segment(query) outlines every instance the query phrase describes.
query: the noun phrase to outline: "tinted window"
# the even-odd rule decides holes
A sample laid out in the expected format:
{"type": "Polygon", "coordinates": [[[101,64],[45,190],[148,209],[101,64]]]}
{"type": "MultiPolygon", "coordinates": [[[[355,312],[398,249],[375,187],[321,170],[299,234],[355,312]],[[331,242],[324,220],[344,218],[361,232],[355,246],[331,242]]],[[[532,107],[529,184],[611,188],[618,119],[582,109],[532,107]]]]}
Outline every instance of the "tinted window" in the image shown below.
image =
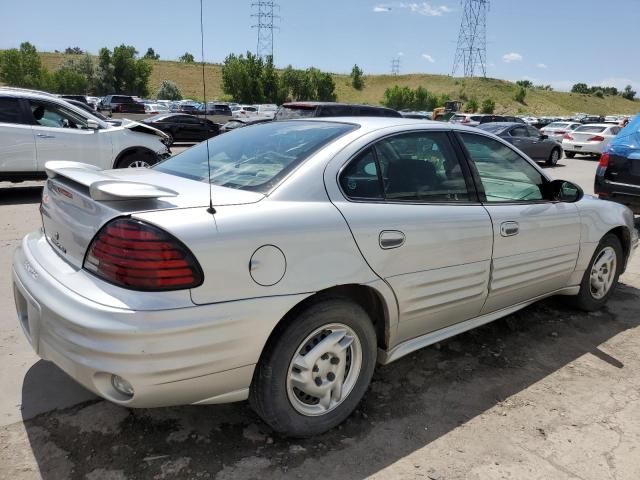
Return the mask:
{"type": "Polygon", "coordinates": [[[15,98],[8,97],[4,98],[0,97],[0,122],[5,123],[14,123],[12,124],[22,123],[21,118],[19,99],[15,98]]]}
{"type": "Polygon", "coordinates": [[[135,103],[132,97],[124,96],[114,96],[110,99],[112,103],[135,103]]]}
{"type": "Polygon", "coordinates": [[[513,137],[528,137],[528,133],[526,127],[515,127],[510,131],[510,135],[513,137]]]}
{"type": "Polygon", "coordinates": [[[362,153],[354,160],[350,163],[340,176],[340,183],[343,191],[349,198],[372,199],[383,199],[383,193],[377,164],[372,147],[362,153]]]}
{"type": "Polygon", "coordinates": [[[328,122],[270,122],[248,128],[240,128],[202,143],[155,166],[158,170],[180,176],[231,188],[267,192],[308,157],[316,151],[340,136],[356,128],[355,126],[328,122]],[[208,172],[210,162],[211,173],[210,178],[208,172]]]}
{"type": "Polygon", "coordinates": [[[447,135],[442,132],[418,132],[407,134],[397,135],[376,143],[375,149],[383,178],[385,198],[390,201],[415,201],[436,202],[469,201],[470,197],[459,161],[449,142],[447,135]]]}
{"type": "Polygon", "coordinates": [[[357,115],[357,114],[352,107],[345,105],[327,105],[319,107],[318,116],[323,117],[339,117],[357,115]]]}
{"type": "Polygon", "coordinates": [[[537,138],[539,138],[541,134],[540,133],[535,127],[527,126],[527,130],[530,137],[537,138]]]}
{"type": "Polygon", "coordinates": [[[469,154],[477,169],[486,195],[488,203],[523,201],[538,201],[543,200],[544,179],[540,173],[522,157],[502,143],[487,137],[465,133],[460,133],[461,137],[469,154]]]}

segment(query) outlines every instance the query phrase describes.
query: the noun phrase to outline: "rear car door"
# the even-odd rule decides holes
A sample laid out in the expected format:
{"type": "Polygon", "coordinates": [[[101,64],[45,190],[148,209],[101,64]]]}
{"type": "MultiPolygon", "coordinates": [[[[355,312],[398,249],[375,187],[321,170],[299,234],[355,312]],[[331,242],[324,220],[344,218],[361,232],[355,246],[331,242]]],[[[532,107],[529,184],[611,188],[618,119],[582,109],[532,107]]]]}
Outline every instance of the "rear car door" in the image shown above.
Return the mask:
{"type": "Polygon", "coordinates": [[[37,172],[35,139],[32,127],[26,116],[26,108],[23,100],[15,97],[0,97],[0,174],[8,172],[37,172]]]}
{"type": "MultiPolygon", "coordinates": [[[[479,313],[486,299],[492,246],[492,230],[489,216],[478,200],[465,162],[457,155],[447,132],[430,130],[396,134],[371,143],[349,161],[338,175],[340,192],[331,199],[344,216],[365,259],[378,276],[386,281],[394,291],[399,305],[399,324],[397,333],[400,340],[410,339],[473,317],[479,313]]],[[[325,182],[336,181],[327,177],[325,172],[325,182]]]]}
{"type": "Polygon", "coordinates": [[[542,139],[540,131],[534,127],[530,126],[526,126],[526,127],[531,144],[531,150],[532,154],[528,155],[532,158],[536,160],[546,160],[549,156],[552,147],[551,142],[547,139],[542,139]]]}
{"type": "Polygon", "coordinates": [[[479,186],[481,198],[493,224],[493,258],[489,294],[482,313],[488,313],[523,302],[565,287],[575,267],[579,250],[580,234],[580,218],[576,205],[549,200],[545,198],[547,180],[534,165],[503,143],[484,135],[460,132],[459,136],[471,161],[471,166],[479,186]]]}
{"type": "Polygon", "coordinates": [[[526,126],[525,125],[519,126],[512,127],[509,132],[507,140],[530,157],[536,159],[535,147],[530,136],[526,126]]]}
{"type": "Polygon", "coordinates": [[[35,137],[37,162],[37,170],[44,171],[45,162],[53,160],[66,160],[92,164],[104,169],[112,167],[113,154],[111,134],[121,133],[121,130],[113,129],[94,130],[87,127],[86,118],[78,113],[59,104],[47,101],[35,100],[29,100],[29,110],[32,118],[35,137]]]}

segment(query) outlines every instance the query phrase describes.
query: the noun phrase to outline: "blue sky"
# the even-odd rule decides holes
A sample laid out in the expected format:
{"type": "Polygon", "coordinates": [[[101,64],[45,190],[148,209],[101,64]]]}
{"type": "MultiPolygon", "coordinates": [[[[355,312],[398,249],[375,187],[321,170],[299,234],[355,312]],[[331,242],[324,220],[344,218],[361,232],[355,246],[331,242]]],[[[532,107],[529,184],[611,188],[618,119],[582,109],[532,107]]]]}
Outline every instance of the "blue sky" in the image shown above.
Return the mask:
{"type": "MultiPolygon", "coordinates": [[[[640,0],[615,0],[604,3],[600,0],[492,0],[488,18],[487,45],[487,76],[512,80],[527,79],[566,91],[575,82],[623,87],[629,82],[640,91],[640,65],[638,47],[640,28],[640,0]]],[[[401,73],[423,72],[447,74],[451,71],[461,17],[461,3],[457,0],[436,0],[428,2],[406,2],[358,0],[280,0],[280,28],[275,35],[275,61],[278,66],[316,67],[334,72],[348,72],[356,62],[368,73],[389,73],[393,56],[401,57],[401,73]]],[[[77,46],[95,53],[102,46],[112,47],[121,43],[132,44],[141,52],[152,46],[162,58],[175,59],[187,50],[200,57],[199,0],[113,0],[97,3],[80,0],[3,1],[0,48],[16,47],[23,40],[31,41],[40,50],[63,50],[68,46],[77,46]]],[[[205,0],[205,53],[207,61],[220,62],[229,53],[256,49],[257,32],[251,29],[251,0],[205,0]]]]}

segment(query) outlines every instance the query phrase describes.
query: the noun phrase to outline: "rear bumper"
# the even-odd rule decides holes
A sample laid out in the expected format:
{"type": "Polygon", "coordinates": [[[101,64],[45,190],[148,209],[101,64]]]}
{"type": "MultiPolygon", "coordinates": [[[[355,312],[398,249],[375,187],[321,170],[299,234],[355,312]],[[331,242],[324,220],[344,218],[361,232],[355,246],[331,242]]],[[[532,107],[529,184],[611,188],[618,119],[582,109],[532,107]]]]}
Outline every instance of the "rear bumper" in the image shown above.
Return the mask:
{"type": "Polygon", "coordinates": [[[307,295],[271,297],[181,308],[147,311],[111,307],[95,302],[68,289],[41,266],[29,250],[29,244],[26,239],[13,256],[13,290],[19,321],[28,340],[38,355],[53,362],[81,384],[98,395],[116,403],[132,407],[151,407],[189,404],[222,403],[246,399],[255,365],[272,330],[285,313],[307,295]],[[123,377],[135,388],[133,397],[123,396],[110,384],[113,373],[123,377]]]}
{"type": "Polygon", "coordinates": [[[589,143],[571,142],[566,140],[562,142],[562,147],[565,152],[572,152],[578,154],[582,153],[589,154],[600,154],[602,151],[605,145],[601,143],[589,143]]]}
{"type": "Polygon", "coordinates": [[[633,214],[640,215],[640,186],[616,184],[608,181],[601,175],[596,175],[594,185],[594,192],[602,199],[609,200],[626,206],[633,211],[633,214]]]}

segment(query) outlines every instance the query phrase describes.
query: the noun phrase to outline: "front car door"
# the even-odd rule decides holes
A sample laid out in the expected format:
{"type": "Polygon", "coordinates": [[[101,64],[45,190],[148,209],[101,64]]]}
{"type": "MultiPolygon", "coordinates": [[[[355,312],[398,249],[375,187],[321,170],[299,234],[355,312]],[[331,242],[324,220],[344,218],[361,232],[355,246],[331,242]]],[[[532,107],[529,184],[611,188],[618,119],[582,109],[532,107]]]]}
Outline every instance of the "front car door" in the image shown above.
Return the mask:
{"type": "MultiPolygon", "coordinates": [[[[399,308],[399,322],[396,337],[398,341],[407,340],[479,315],[487,295],[492,245],[492,230],[489,216],[478,200],[466,164],[456,153],[448,132],[427,130],[395,134],[379,140],[374,138],[349,157],[338,157],[342,168],[338,174],[337,191],[328,188],[331,199],[344,216],[365,259],[378,276],[386,281],[395,293],[399,308]]],[[[336,174],[329,169],[325,173],[325,184],[336,184],[336,174]]]]}
{"type": "Polygon", "coordinates": [[[492,220],[494,241],[492,267],[489,294],[482,313],[488,313],[521,303],[566,287],[577,261],[580,242],[580,218],[576,204],[547,200],[546,187],[549,181],[536,166],[502,142],[481,134],[461,132],[458,135],[471,161],[470,165],[475,175],[482,201],[492,220]]]}
{"type": "Polygon", "coordinates": [[[112,167],[112,160],[113,154],[110,134],[121,131],[108,129],[94,130],[87,127],[86,117],[74,111],[56,103],[38,100],[29,100],[29,108],[33,123],[33,130],[35,138],[37,161],[37,167],[39,171],[44,171],[44,166],[47,161],[56,160],[65,160],[92,164],[104,169],[112,167]]]}
{"type": "Polygon", "coordinates": [[[533,159],[537,159],[537,155],[535,147],[527,129],[527,126],[523,125],[518,125],[510,129],[506,138],[512,144],[533,159]]]}
{"type": "Polygon", "coordinates": [[[35,141],[31,123],[26,117],[26,108],[20,99],[13,96],[0,97],[0,173],[32,172],[37,171],[35,141]]]}

